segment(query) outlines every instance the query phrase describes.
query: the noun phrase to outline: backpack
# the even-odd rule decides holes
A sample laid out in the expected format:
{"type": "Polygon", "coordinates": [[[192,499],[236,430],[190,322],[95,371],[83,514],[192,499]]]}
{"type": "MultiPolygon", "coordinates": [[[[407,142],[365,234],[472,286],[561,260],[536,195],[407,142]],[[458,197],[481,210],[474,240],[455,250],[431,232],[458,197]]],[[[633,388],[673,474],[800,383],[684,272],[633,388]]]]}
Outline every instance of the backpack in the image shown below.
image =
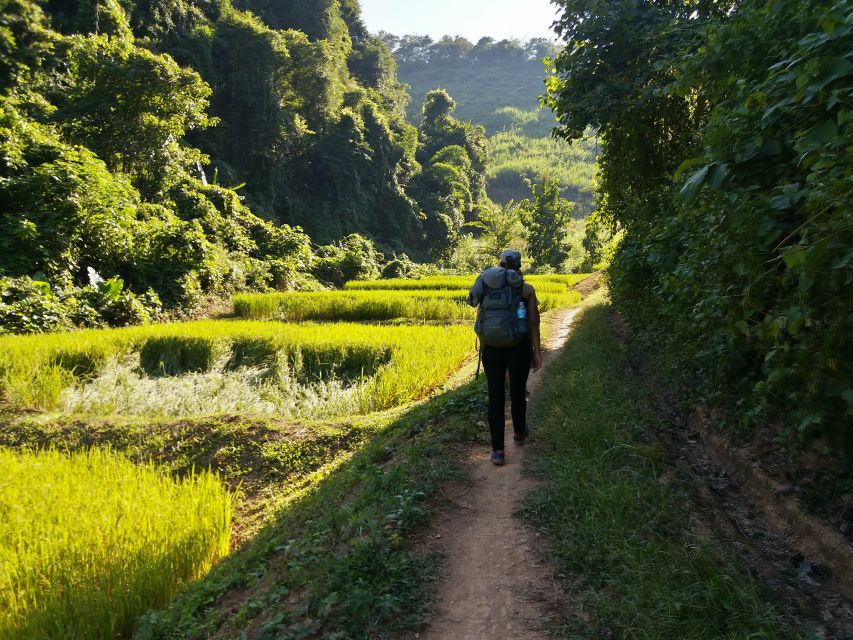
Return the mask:
{"type": "Polygon", "coordinates": [[[523,343],[527,336],[516,314],[519,306],[523,301],[521,293],[524,280],[518,272],[500,267],[494,267],[483,271],[472,289],[471,298],[480,302],[478,314],[474,329],[483,345],[498,347],[512,347],[523,343]]]}

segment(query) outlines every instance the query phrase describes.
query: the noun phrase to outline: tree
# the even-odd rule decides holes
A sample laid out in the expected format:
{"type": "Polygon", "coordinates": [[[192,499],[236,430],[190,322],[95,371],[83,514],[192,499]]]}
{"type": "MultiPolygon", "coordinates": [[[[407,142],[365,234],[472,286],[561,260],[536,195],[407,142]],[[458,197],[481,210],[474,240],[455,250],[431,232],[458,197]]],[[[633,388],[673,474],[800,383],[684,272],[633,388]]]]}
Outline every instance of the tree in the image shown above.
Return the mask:
{"type": "Polygon", "coordinates": [[[512,200],[503,206],[488,204],[480,208],[477,222],[472,225],[481,230],[480,241],[484,260],[494,260],[504,249],[513,248],[526,254],[526,244],[522,222],[523,205],[512,200]]]}
{"type": "Polygon", "coordinates": [[[541,183],[532,185],[532,198],[521,202],[522,219],[527,240],[528,252],[535,265],[558,269],[568,255],[567,231],[574,205],[560,196],[560,183],[546,174],[541,183]]]}

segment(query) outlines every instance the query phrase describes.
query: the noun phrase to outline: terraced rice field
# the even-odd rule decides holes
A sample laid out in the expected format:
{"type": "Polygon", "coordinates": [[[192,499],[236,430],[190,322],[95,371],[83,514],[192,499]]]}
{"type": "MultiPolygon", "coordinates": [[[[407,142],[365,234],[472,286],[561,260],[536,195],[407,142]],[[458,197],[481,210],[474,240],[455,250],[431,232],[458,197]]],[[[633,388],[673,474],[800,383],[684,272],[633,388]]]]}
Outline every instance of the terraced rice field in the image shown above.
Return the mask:
{"type": "MultiPolygon", "coordinates": [[[[234,319],[0,338],[0,443],[0,514],[0,638],[128,638],[144,612],[166,605],[175,593],[199,578],[229,552],[233,516],[241,540],[257,531],[289,498],[312,485],[376,436],[406,404],[426,398],[476,354],[471,322],[476,312],[463,303],[473,275],[416,280],[349,283],[344,291],[247,295],[234,297],[234,319]]],[[[581,296],[567,287],[578,277],[533,277],[543,312],[576,303],[581,296]]]]}

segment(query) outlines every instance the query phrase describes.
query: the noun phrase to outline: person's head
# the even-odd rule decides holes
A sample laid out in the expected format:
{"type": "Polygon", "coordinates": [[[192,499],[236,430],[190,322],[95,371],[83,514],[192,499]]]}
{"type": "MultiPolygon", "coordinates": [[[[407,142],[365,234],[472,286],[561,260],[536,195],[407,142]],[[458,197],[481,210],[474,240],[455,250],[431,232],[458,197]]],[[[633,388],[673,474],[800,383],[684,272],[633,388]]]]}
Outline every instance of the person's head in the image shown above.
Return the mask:
{"type": "Polygon", "coordinates": [[[501,253],[500,260],[500,266],[509,269],[520,271],[521,267],[521,254],[518,250],[508,249],[501,253]]]}

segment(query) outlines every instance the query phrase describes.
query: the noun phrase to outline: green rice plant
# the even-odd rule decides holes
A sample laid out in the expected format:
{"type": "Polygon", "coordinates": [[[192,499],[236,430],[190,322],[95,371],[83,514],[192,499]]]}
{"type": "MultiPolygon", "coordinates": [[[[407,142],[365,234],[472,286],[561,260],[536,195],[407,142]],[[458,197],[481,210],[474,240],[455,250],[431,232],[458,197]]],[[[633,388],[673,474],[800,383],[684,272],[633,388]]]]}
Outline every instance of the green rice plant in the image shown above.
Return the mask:
{"type": "MultiPolygon", "coordinates": [[[[442,276],[430,276],[415,280],[405,279],[395,279],[355,281],[350,281],[345,284],[344,289],[350,291],[377,290],[412,291],[457,290],[468,291],[477,278],[477,274],[472,275],[442,276]]],[[[567,288],[566,284],[558,279],[545,280],[542,276],[524,276],[529,282],[534,283],[539,293],[564,293],[567,288]]]]}
{"type": "Polygon", "coordinates": [[[421,398],[460,367],[474,351],[474,337],[470,325],[434,326],[385,326],[338,323],[324,325],[245,321],[207,321],[69,333],[0,337],[0,387],[4,401],[11,406],[47,410],[59,408],[74,412],[110,413],[125,410],[135,413],[186,415],[189,411],[206,414],[235,410],[306,415],[302,401],[334,415],[334,397],[343,398],[346,411],[365,412],[384,409],[421,398]],[[103,355],[105,364],[96,372],[80,376],[55,364],[57,354],[86,354],[93,350],[103,355]],[[204,345],[191,353],[202,354],[195,360],[185,358],[186,345],[204,345]],[[157,366],[141,366],[142,354],[150,354],[157,366]],[[174,377],[162,378],[164,371],[174,377]]]}
{"type": "Polygon", "coordinates": [[[525,276],[525,279],[531,283],[539,290],[543,287],[547,287],[549,284],[558,283],[563,285],[569,289],[592,274],[534,274],[525,276]]]}
{"type": "Polygon", "coordinates": [[[204,575],[217,560],[228,553],[233,498],[214,474],[197,473],[178,481],[150,466],[138,466],[108,450],[94,449],[69,455],[56,451],[16,452],[0,448],[0,561],[0,640],[28,638],[104,640],[129,635],[138,616],[153,607],[164,606],[183,585],[204,575]]]}
{"type": "Polygon", "coordinates": [[[165,336],[151,338],[145,342],[140,351],[140,367],[148,375],[156,375],[175,376],[190,372],[205,372],[211,369],[216,358],[218,345],[215,339],[209,336],[200,337],[194,336],[165,336]]]}
{"type": "MultiPolygon", "coordinates": [[[[234,312],[237,316],[250,319],[276,319],[290,322],[307,320],[320,321],[337,320],[360,321],[383,321],[395,319],[408,319],[422,321],[474,321],[477,311],[466,304],[467,289],[429,290],[416,290],[353,289],[342,291],[260,294],[241,294],[234,297],[234,312]]],[[[542,312],[571,305],[581,301],[578,292],[567,292],[565,286],[553,282],[551,288],[560,289],[557,293],[536,290],[542,312]]]]}

